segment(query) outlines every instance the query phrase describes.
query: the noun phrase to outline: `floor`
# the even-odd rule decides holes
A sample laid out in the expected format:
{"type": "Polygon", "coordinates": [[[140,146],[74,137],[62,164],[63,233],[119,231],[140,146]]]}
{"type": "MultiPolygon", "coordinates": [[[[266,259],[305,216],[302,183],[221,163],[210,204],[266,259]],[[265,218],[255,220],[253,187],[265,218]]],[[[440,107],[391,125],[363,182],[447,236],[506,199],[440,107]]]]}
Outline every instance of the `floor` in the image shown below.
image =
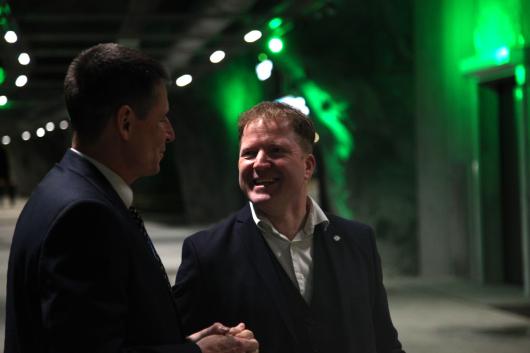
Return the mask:
{"type": "MultiPolygon", "coordinates": [[[[530,300],[522,298],[520,288],[500,287],[484,287],[464,280],[451,278],[438,279],[422,278],[396,278],[386,279],[392,317],[405,351],[411,353],[530,353],[530,300]]],[[[203,226],[188,227],[169,225],[160,221],[154,221],[155,217],[145,217],[147,228],[164,263],[170,279],[174,279],[179,262],[182,240],[189,235],[203,226]]],[[[14,206],[0,200],[0,282],[5,284],[10,241],[17,217],[23,204],[23,200],[18,200],[14,206]]],[[[0,285],[0,342],[3,342],[5,309],[5,285],[0,285]]],[[[1,343],[0,351],[4,348],[1,343]]]]}

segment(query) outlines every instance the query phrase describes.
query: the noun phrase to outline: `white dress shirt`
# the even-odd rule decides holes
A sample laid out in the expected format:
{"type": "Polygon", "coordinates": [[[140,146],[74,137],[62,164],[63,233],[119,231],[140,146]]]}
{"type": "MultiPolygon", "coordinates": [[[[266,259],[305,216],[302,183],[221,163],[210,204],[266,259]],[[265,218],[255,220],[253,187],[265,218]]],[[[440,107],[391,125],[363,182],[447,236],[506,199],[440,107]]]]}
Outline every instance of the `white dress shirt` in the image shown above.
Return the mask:
{"type": "Polygon", "coordinates": [[[87,160],[95,166],[104,176],[109,182],[125,205],[128,209],[132,205],[133,199],[133,192],[129,185],[117,174],[107,167],[101,163],[90,157],[80,152],[73,148],[71,148],[72,151],[87,160]]]}
{"type": "Polygon", "coordinates": [[[305,301],[309,303],[311,299],[312,287],[312,255],[314,228],[317,224],[324,223],[325,228],[329,224],[329,220],[315,201],[310,197],[308,197],[310,201],[309,213],[302,229],[297,232],[293,240],[289,240],[286,236],[280,233],[268,219],[257,211],[251,201],[250,206],[253,219],[273,253],[293,283],[299,290],[305,301]]]}

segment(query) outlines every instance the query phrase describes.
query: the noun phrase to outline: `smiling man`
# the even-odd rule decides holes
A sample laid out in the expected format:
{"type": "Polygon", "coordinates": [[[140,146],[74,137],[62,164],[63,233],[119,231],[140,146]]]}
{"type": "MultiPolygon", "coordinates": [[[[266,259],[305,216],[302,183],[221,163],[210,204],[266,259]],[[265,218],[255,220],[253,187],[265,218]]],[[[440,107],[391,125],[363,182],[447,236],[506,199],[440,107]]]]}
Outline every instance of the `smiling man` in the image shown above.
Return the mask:
{"type": "Polygon", "coordinates": [[[263,102],[241,115],[238,126],[240,139],[239,167],[239,185],[249,201],[244,208],[218,225],[190,237],[184,243],[181,263],[177,276],[174,292],[183,320],[185,332],[191,333],[212,320],[234,325],[241,320],[251,326],[260,344],[260,353],[352,352],[403,353],[390,317],[386,295],[382,280],[381,266],[372,229],[366,225],[325,214],[314,200],[308,196],[308,184],[317,164],[312,153],[316,134],[311,120],[295,109],[281,103],[263,102]]]}

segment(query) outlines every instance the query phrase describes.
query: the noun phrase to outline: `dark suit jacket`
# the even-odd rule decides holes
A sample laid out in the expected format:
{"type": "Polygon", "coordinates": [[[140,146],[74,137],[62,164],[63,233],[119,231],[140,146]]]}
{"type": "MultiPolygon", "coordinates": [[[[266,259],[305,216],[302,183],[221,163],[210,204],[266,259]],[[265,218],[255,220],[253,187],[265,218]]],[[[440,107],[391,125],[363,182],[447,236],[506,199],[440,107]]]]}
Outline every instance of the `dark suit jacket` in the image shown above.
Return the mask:
{"type": "Polygon", "coordinates": [[[315,349],[305,341],[317,340],[321,334],[330,338],[319,342],[328,342],[321,353],[371,352],[384,353],[403,352],[390,318],[385,290],[383,286],[380,262],[371,228],[365,225],[329,215],[330,223],[326,231],[320,225],[315,232],[313,250],[313,301],[321,308],[320,314],[327,327],[311,330],[312,322],[301,322],[295,312],[300,305],[288,298],[293,292],[301,298],[300,293],[286,290],[285,272],[278,271],[279,265],[252,219],[249,205],[213,228],[198,233],[186,239],[183,247],[182,262],[178,272],[174,291],[186,334],[193,332],[211,321],[219,321],[230,326],[244,321],[260,343],[260,353],[308,353],[308,349],[315,349]],[[301,326],[306,326],[306,330],[300,330],[301,326]]]}
{"type": "Polygon", "coordinates": [[[175,304],[166,280],[145,239],[123,203],[110,184],[94,166],[73,152],[68,150],[61,162],[52,169],[34,191],[19,217],[13,237],[9,261],[7,288],[5,353],[74,352],[200,352],[199,347],[191,343],[184,344],[175,304]]]}

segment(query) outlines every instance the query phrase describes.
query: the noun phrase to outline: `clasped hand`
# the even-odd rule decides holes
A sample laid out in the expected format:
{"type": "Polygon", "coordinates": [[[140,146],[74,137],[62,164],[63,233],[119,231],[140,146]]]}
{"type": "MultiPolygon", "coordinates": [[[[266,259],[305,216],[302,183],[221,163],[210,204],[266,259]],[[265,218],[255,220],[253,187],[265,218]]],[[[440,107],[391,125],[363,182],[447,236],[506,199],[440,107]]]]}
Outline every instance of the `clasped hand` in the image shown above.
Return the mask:
{"type": "Polygon", "coordinates": [[[214,323],[213,325],[189,336],[188,339],[197,344],[203,353],[259,353],[259,345],[252,331],[246,329],[245,324],[241,323],[236,326],[230,328],[218,323],[214,323]]]}

